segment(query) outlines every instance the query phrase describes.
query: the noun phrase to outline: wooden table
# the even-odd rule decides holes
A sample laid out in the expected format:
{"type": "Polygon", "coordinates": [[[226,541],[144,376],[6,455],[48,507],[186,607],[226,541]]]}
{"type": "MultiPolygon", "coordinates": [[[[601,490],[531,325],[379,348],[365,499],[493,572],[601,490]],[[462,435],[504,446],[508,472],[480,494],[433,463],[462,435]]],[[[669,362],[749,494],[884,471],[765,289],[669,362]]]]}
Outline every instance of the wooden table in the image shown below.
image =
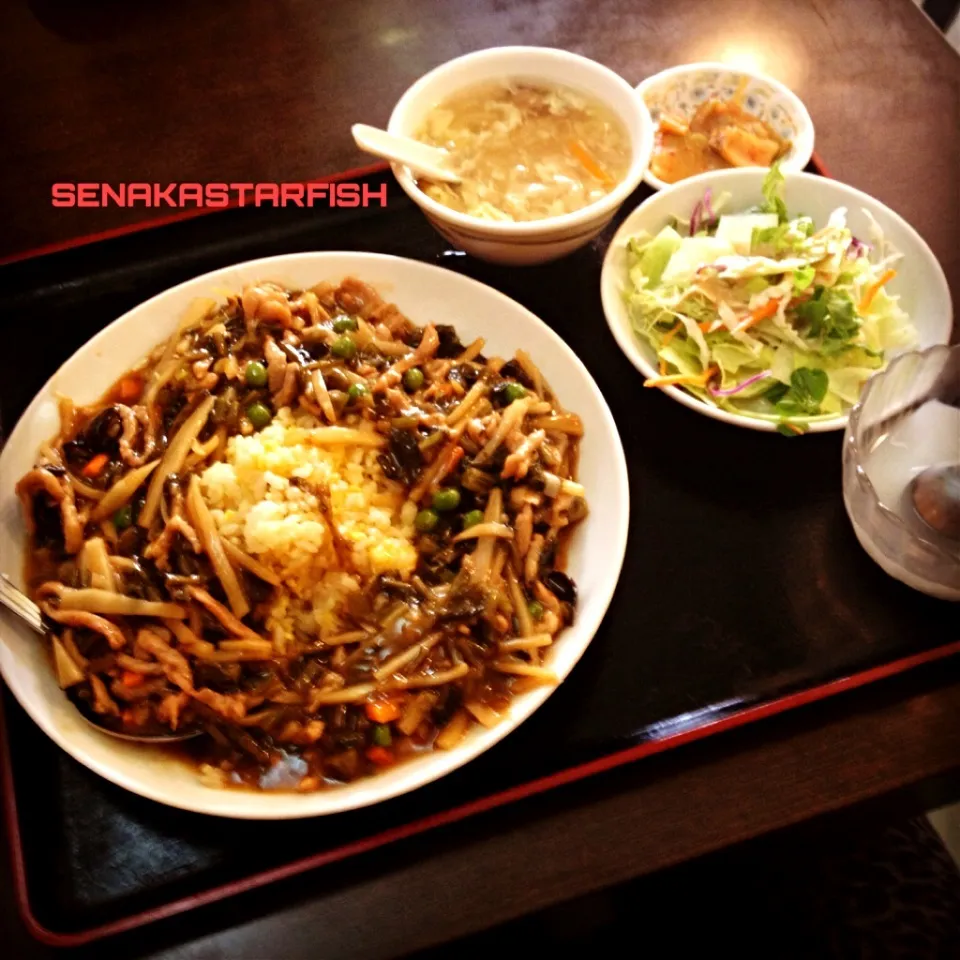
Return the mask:
{"type": "MultiPolygon", "coordinates": [[[[536,43],[570,48],[606,63],[633,82],[674,63],[712,58],[757,65],[788,83],[808,105],[817,128],[817,147],[835,176],[874,194],[908,218],[931,244],[960,300],[960,224],[956,170],[960,161],[960,60],[909,0],[876,0],[866,14],[862,0],[675,0],[669,4],[623,0],[474,0],[469,4],[408,0],[373,0],[359,4],[172,1],[164,4],[9,0],[0,16],[0,106],[1,258],[128,226],[164,211],[110,209],[54,209],[50,203],[50,184],[60,181],[288,181],[312,178],[367,162],[354,149],[347,130],[354,119],[383,124],[402,89],[429,67],[466,51],[496,44],[536,43]]],[[[351,863],[335,876],[309,877],[127,938],[111,947],[118,955],[147,957],[388,957],[491,925],[513,916],[799,821],[908,788],[928,803],[955,794],[960,763],[960,667],[948,664],[688,748],[351,863]]],[[[16,957],[44,957],[53,951],[30,940],[15,915],[5,857],[0,868],[0,925],[16,957]]]]}

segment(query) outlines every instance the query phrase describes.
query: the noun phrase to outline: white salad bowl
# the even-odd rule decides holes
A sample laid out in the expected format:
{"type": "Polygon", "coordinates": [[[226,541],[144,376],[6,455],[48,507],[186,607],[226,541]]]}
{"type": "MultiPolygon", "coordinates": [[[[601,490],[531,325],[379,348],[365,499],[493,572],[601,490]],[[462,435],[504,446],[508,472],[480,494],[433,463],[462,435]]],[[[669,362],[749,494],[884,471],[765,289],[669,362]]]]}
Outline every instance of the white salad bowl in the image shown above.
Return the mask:
{"type": "MultiPolygon", "coordinates": [[[[785,174],[784,199],[791,216],[810,215],[818,228],[824,226],[833,210],[846,207],[848,225],[856,238],[869,238],[872,216],[887,240],[904,255],[896,265],[897,275],[886,287],[911,319],[917,331],[919,349],[949,342],[953,323],[951,298],[944,272],[926,242],[904,219],[879,201],[850,186],[825,177],[806,173],[785,174]]],[[[654,236],[675,217],[686,219],[709,187],[714,198],[727,197],[721,212],[732,213],[741,212],[762,202],[761,188],[768,172],[760,167],[705,173],[669,186],[645,201],[625,219],[612,240],[606,254],[601,275],[601,297],[606,320],[620,348],[646,379],[658,376],[656,354],[649,344],[634,333],[624,299],[627,277],[627,245],[630,238],[642,231],[654,236]]],[[[720,409],[676,386],[661,388],[674,399],[700,413],[728,423],[763,431],[776,431],[777,423],[720,409]]],[[[807,420],[809,432],[819,432],[844,429],[849,414],[807,420]]]]}
{"type": "Polygon", "coordinates": [[[427,113],[441,101],[457,91],[480,83],[515,78],[569,87],[592,96],[610,108],[621,119],[630,136],[632,155],[630,166],[623,180],[606,196],[576,212],[539,220],[520,222],[493,221],[460,213],[432,199],[420,189],[408,168],[394,163],[393,170],[401,187],[416,202],[435,229],[455,246],[484,260],[515,265],[535,264],[557,259],[583,246],[600,233],[642,179],[648,165],[655,135],[649,113],[628,83],[607,67],[574,53],[543,47],[500,47],[467,54],[434,68],[406,91],[393,110],[387,129],[392,134],[414,136],[427,113]]]}
{"type": "MultiPolygon", "coordinates": [[[[801,172],[810,161],[814,147],[814,128],[812,120],[802,101],[784,84],[764,74],[720,63],[701,62],[673,67],[646,78],[635,89],[649,110],[655,127],[663,113],[689,120],[700,105],[708,99],[730,100],[742,87],[742,105],[745,110],[767,123],[782,138],[790,141],[790,147],[780,162],[781,169],[787,172],[801,172]]],[[[648,168],[644,176],[644,181],[657,190],[671,186],[657,177],[648,168]]]]}
{"type": "MultiPolygon", "coordinates": [[[[579,359],[555,332],[522,306],[491,288],[447,270],[411,260],[370,253],[326,252],[288,255],[248,262],[214,271],[163,292],[125,314],[89,341],[53,375],[19,420],[0,456],[0,570],[24,587],[25,532],[14,484],[33,465],[39,445],[60,430],[56,395],[65,394],[84,404],[97,400],[116,379],[174,331],[186,308],[198,297],[221,299],[249,282],[271,280],[299,289],[354,274],[374,286],[418,324],[452,322],[465,342],[484,337],[491,353],[510,357],[521,345],[533,358],[549,381],[558,385],[564,406],[582,416],[584,428],[578,477],[586,489],[590,515],[572,537],[567,570],[577,584],[579,600],[575,623],[561,634],[545,661],[561,680],[573,669],[599,626],[616,586],[625,552],[629,507],[626,461],[614,420],[597,386],[579,359]]],[[[0,673],[27,713],[57,744],[90,769],[126,789],[165,804],[207,814],[250,819],[285,819],[327,814],[368,805],[411,790],[447,774],[497,743],[545,701],[554,688],[542,687],[517,696],[499,726],[473,729],[454,750],[426,753],[367,779],[313,793],[267,792],[205,786],[195,768],[161,748],[124,742],[102,733],[84,721],[59,688],[40,639],[5,611],[0,616],[0,673]]]]}

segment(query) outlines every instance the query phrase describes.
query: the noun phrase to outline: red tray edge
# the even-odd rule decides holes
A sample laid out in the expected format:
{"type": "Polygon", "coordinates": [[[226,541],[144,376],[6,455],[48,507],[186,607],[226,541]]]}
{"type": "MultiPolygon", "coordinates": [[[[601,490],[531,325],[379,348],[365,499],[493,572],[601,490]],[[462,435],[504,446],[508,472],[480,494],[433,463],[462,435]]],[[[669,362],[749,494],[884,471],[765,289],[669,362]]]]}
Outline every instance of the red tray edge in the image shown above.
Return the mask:
{"type": "MultiPolygon", "coordinates": [[[[13,779],[14,775],[3,710],[0,704],[0,768],[3,772],[3,805],[10,846],[16,900],[21,917],[33,937],[49,945],[63,947],[78,946],[130,930],[337,861],[515,802],[708,736],[806,705],[889,677],[960,652],[960,641],[736,712],[726,718],[657,740],[631,747],[500,792],[323,853],[310,856],[111,922],[72,933],[58,933],[42,925],[34,916],[30,902],[13,779]]],[[[0,259],[0,266],[216,212],[200,208],[84,236],[0,259]]],[[[337,182],[388,170],[389,164],[379,163],[340,172],[308,182],[337,182]]],[[[816,152],[811,161],[823,177],[831,174],[816,152]]]]}
{"type": "Polygon", "coordinates": [[[59,933],[43,926],[33,914],[29,898],[13,781],[13,770],[2,707],[0,711],[0,761],[4,782],[4,812],[10,842],[17,906],[28,929],[35,938],[52,946],[73,947],[127,931],[338,861],[483,813],[681,746],[865,686],[960,653],[960,640],[927,651],[906,657],[828,683],[750,707],[713,722],[654,741],[643,743],[511,788],[319,854],[305,857],[112,922],[70,933],[59,933]]]}

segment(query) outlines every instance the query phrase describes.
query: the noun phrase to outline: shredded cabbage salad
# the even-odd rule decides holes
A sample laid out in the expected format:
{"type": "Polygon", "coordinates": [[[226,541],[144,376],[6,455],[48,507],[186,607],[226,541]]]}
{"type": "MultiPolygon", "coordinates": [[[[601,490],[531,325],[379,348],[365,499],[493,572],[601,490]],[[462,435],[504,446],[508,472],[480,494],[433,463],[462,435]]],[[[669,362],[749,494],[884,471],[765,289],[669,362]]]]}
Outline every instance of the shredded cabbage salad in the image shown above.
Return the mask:
{"type": "Polygon", "coordinates": [[[727,198],[713,198],[709,189],[686,221],[678,219],[652,237],[644,232],[629,239],[626,302],[633,330],[655,350],[661,374],[644,382],[647,387],[681,386],[706,403],[735,413],[779,423],[780,432],[801,434],[808,423],[841,414],[856,402],[867,379],[885,366],[889,356],[916,346],[916,330],[885,285],[897,274],[894,265],[901,255],[886,241],[874,219],[868,244],[854,237],[846,224],[846,208],[838,208],[819,229],[808,216],[790,216],[783,199],[784,176],[775,165],[763,181],[763,202],[746,212],[719,214],[727,198]]]}

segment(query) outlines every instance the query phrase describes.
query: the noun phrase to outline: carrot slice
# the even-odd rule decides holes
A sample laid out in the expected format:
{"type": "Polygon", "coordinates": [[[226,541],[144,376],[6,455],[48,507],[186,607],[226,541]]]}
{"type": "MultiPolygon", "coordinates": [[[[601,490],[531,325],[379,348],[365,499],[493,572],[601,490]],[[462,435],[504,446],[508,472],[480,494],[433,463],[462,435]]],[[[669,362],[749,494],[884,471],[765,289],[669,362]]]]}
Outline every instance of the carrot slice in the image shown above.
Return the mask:
{"type": "Polygon", "coordinates": [[[858,306],[858,312],[863,314],[870,306],[877,293],[883,286],[897,275],[897,271],[892,269],[888,269],[873,283],[867,287],[861,300],[858,306]]]}
{"type": "Polygon", "coordinates": [[[368,718],[375,723],[386,724],[398,719],[401,715],[401,709],[399,704],[396,700],[388,699],[382,699],[368,702],[365,707],[365,711],[368,718]]]}
{"type": "Polygon", "coordinates": [[[758,323],[775,315],[779,308],[780,300],[772,299],[751,311],[748,321],[740,326],[740,330],[744,330],[758,323]]]}
{"type": "Polygon", "coordinates": [[[682,322],[678,321],[676,325],[669,331],[665,335],[661,346],[666,347],[672,340],[676,334],[680,331],[683,326],[682,322]]]}
{"type": "Polygon", "coordinates": [[[579,140],[572,140],[569,144],[570,150],[583,167],[593,176],[608,186],[612,186],[616,182],[609,174],[596,160],[579,140]]]}
{"type": "Polygon", "coordinates": [[[686,122],[680,118],[667,114],[661,114],[659,122],[659,128],[660,132],[669,133],[684,136],[688,133],[689,128],[686,122]]]}
{"type": "Polygon", "coordinates": [[[103,470],[109,460],[108,454],[100,453],[91,458],[81,471],[83,476],[87,478],[96,478],[103,470]]]}
{"type": "Polygon", "coordinates": [[[135,688],[141,686],[144,682],[145,679],[143,675],[134,671],[124,670],[121,675],[121,681],[124,686],[130,688],[135,688]]]}
{"type": "Polygon", "coordinates": [[[728,103],[738,107],[743,99],[750,80],[749,76],[745,75],[742,75],[733,94],[728,102],[728,103]]]}
{"type": "Polygon", "coordinates": [[[143,382],[139,376],[134,375],[130,375],[123,378],[119,383],[117,389],[118,399],[124,403],[129,404],[135,402],[141,397],[143,389],[143,382]]]}
{"type": "Polygon", "coordinates": [[[389,749],[379,746],[371,746],[366,751],[366,756],[370,761],[379,766],[391,765],[395,762],[395,758],[393,754],[389,749]]]}
{"type": "Polygon", "coordinates": [[[644,387],[661,387],[673,385],[705,386],[719,371],[718,366],[712,365],[700,375],[687,375],[681,374],[651,378],[644,382],[644,387]]]}

